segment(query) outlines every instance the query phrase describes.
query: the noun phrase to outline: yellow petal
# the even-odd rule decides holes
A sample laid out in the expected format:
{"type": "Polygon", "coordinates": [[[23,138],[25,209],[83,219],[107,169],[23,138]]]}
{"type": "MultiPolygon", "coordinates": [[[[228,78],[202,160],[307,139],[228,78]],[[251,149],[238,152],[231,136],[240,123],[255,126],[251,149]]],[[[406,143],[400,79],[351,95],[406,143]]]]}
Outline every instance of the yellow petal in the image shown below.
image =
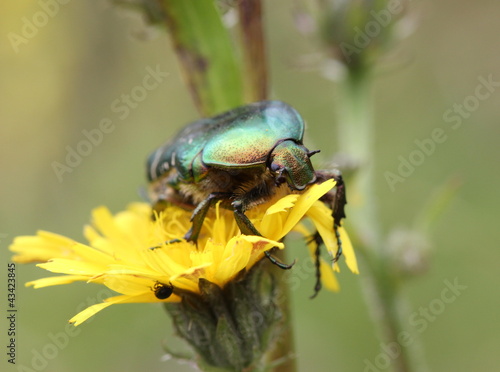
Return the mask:
{"type": "Polygon", "coordinates": [[[136,296],[123,295],[107,298],[104,302],[90,306],[79,313],[68,321],[75,326],[79,325],[100,311],[111,305],[116,304],[144,302],[179,302],[180,298],[174,294],[167,299],[163,300],[160,300],[155,297],[152,291],[149,293],[143,293],[136,296]]]}
{"type": "Polygon", "coordinates": [[[73,326],[78,326],[89,318],[105,308],[113,304],[113,302],[105,302],[97,304],[96,304],[89,307],[85,309],[73,317],[69,320],[69,323],[75,325],[73,326]]]}
{"type": "Polygon", "coordinates": [[[72,283],[76,281],[86,281],[90,278],[88,276],[68,275],[63,276],[59,276],[43,278],[36,280],[28,282],[24,285],[29,286],[33,286],[35,289],[44,287],[56,285],[67,284],[72,283]]]}
{"type": "MultiPolygon", "coordinates": [[[[156,280],[139,276],[126,275],[122,274],[114,275],[110,275],[106,274],[103,279],[103,283],[109,288],[114,291],[122,294],[132,296],[140,294],[149,292],[153,293],[153,288],[156,282],[156,280]]],[[[158,278],[160,282],[166,281],[168,284],[168,279],[166,280],[163,278],[158,278]]]]}
{"type": "Polygon", "coordinates": [[[128,265],[122,265],[116,264],[114,265],[110,265],[108,271],[107,269],[103,275],[109,276],[113,275],[117,276],[124,275],[141,277],[148,278],[157,278],[160,276],[168,277],[163,273],[158,271],[152,270],[147,267],[143,267],[128,265]]]}
{"type": "Polygon", "coordinates": [[[73,253],[72,247],[75,243],[75,241],[60,235],[44,231],[38,231],[36,236],[22,236],[15,238],[13,244],[8,248],[12,251],[17,253],[17,255],[13,257],[13,261],[19,263],[44,262],[55,257],[71,257],[73,253]]]}
{"type": "Polygon", "coordinates": [[[293,231],[297,232],[304,236],[306,239],[311,236],[313,232],[308,228],[306,226],[304,223],[300,222],[294,227],[293,231]]]}
{"type": "Polygon", "coordinates": [[[74,275],[83,275],[94,276],[100,274],[106,270],[106,266],[98,263],[93,263],[82,261],[77,261],[69,259],[57,258],[46,263],[38,264],[37,266],[45,269],[52,272],[58,273],[62,273],[74,275]]]}
{"type": "Polygon", "coordinates": [[[331,214],[331,210],[324,205],[322,202],[317,202],[308,210],[307,215],[312,221],[315,227],[319,233],[330,255],[335,256],[337,249],[337,243],[334,231],[334,223],[333,218],[331,214]]]}
{"type": "Polygon", "coordinates": [[[340,238],[342,242],[343,253],[346,258],[346,263],[350,270],[355,274],[359,274],[359,271],[355,254],[352,244],[348,235],[343,227],[339,227],[340,238]]]}
{"type": "Polygon", "coordinates": [[[155,296],[153,291],[148,291],[132,296],[129,295],[117,296],[105,299],[105,302],[111,301],[115,304],[136,303],[161,303],[170,302],[168,303],[176,302],[180,302],[181,298],[177,295],[173,294],[166,299],[159,299],[155,296]]]}
{"type": "Polygon", "coordinates": [[[190,244],[184,243],[175,244],[175,247],[162,247],[154,250],[148,249],[142,251],[141,260],[144,264],[145,267],[148,267],[158,272],[163,272],[169,275],[185,271],[192,263],[190,257],[190,253],[193,249],[190,244]]]}
{"type": "Polygon", "coordinates": [[[340,290],[340,286],[337,279],[334,274],[331,268],[331,267],[325,260],[321,259],[320,263],[321,281],[323,286],[327,289],[331,291],[337,292],[340,290]]]}
{"type": "MultiPolygon", "coordinates": [[[[333,219],[331,215],[331,210],[327,208],[324,204],[318,202],[309,209],[308,214],[322,238],[330,254],[334,257],[338,249],[337,242],[333,228],[333,219]]],[[[353,273],[357,274],[359,273],[355,253],[348,235],[343,227],[339,227],[338,230],[340,235],[340,239],[342,243],[342,252],[345,257],[346,263],[349,268],[353,273]]],[[[337,262],[334,266],[335,271],[340,271],[337,262]]]]}
{"type": "Polygon", "coordinates": [[[114,257],[88,246],[79,243],[75,243],[73,247],[73,251],[75,256],[77,256],[79,260],[83,260],[83,261],[99,263],[101,265],[105,265],[114,262],[114,257]]]}
{"type": "Polygon", "coordinates": [[[294,206],[299,196],[298,194],[290,194],[280,199],[274,204],[266,210],[265,215],[271,215],[280,212],[285,212],[287,211],[294,206]]]}
{"type": "Polygon", "coordinates": [[[293,227],[299,222],[309,209],[315,202],[329,191],[335,186],[335,181],[332,179],[326,181],[321,184],[316,184],[312,186],[304,193],[300,195],[296,202],[294,208],[290,212],[288,216],[285,224],[282,231],[282,236],[274,239],[279,240],[285,235],[288,234],[293,227]]]}
{"type": "Polygon", "coordinates": [[[261,259],[265,251],[269,250],[275,247],[279,249],[284,249],[284,244],[279,242],[268,239],[258,236],[242,236],[242,239],[246,240],[247,242],[251,243],[251,255],[248,262],[247,268],[253,267],[252,266],[261,259]]]}
{"type": "Polygon", "coordinates": [[[208,262],[203,264],[186,269],[185,271],[172,276],[171,279],[171,283],[176,287],[197,293],[199,292],[198,284],[199,278],[205,278],[206,268],[214,264],[208,262]]]}
{"type": "Polygon", "coordinates": [[[213,274],[213,281],[220,286],[222,286],[247,266],[251,256],[252,250],[252,244],[242,236],[231,238],[231,240],[223,247],[223,253],[214,273],[213,274]]]}

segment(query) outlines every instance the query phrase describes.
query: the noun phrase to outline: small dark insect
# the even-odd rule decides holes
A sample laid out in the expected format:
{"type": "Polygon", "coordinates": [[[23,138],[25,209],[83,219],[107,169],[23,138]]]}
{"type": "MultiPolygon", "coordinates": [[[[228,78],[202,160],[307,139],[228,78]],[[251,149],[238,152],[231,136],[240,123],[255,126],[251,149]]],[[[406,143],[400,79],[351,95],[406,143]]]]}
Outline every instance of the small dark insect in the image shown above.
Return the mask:
{"type": "MultiPolygon", "coordinates": [[[[163,210],[168,203],[192,210],[192,226],[183,239],[196,242],[208,210],[219,200],[222,207],[233,210],[235,219],[242,233],[249,235],[261,235],[245,214],[247,210],[267,201],[274,196],[279,186],[286,183],[290,193],[300,193],[312,184],[320,183],[333,178],[337,183],[335,188],[320,199],[331,207],[334,220],[334,227],[339,248],[333,261],[338,260],[342,253],[342,248],[338,228],[345,217],[344,209],[346,202],[345,189],[340,171],[334,169],[315,171],[309,158],[319,151],[310,151],[303,145],[304,123],[297,111],[281,101],[263,101],[239,107],[212,118],[205,118],[189,124],[172,140],[153,152],[147,161],[147,171],[153,208],[157,211],[163,210]]],[[[316,295],[321,287],[319,267],[319,246],[323,243],[317,232],[312,238],[317,245],[316,265],[317,269],[316,295]]],[[[271,262],[283,269],[289,269],[294,265],[282,263],[266,251],[266,255],[271,262]]],[[[180,240],[173,240],[166,243],[176,243],[180,240]]]]}
{"type": "Polygon", "coordinates": [[[173,286],[170,284],[165,284],[158,282],[156,282],[153,287],[152,290],[153,290],[156,297],[161,300],[169,298],[172,295],[173,291],[173,286]]]}

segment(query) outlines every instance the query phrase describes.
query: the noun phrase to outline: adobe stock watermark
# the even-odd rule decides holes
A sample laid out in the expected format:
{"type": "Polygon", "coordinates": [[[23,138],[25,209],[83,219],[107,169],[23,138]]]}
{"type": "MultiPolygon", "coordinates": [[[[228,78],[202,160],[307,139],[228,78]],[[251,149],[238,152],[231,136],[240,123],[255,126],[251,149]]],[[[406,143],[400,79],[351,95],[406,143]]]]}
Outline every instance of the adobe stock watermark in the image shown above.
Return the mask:
{"type": "Polygon", "coordinates": [[[357,26],[353,29],[355,33],[352,43],[344,42],[340,43],[339,47],[347,62],[351,62],[352,58],[352,55],[361,53],[376,37],[378,37],[382,30],[393,22],[394,18],[402,12],[404,8],[404,0],[388,0],[386,8],[377,11],[373,10],[370,11],[371,19],[365,24],[363,29],[357,26]]]}
{"type": "MultiPolygon", "coordinates": [[[[282,279],[287,285],[289,289],[290,293],[295,291],[299,289],[305,281],[310,286],[311,294],[315,293],[314,292],[314,286],[316,282],[316,266],[314,261],[309,257],[308,257],[295,263],[292,269],[284,272],[282,279]]],[[[287,300],[287,295],[285,292],[281,292],[279,296],[275,300],[277,304],[281,304],[282,302],[287,300]]]]}
{"type": "MultiPolygon", "coordinates": [[[[112,133],[116,128],[115,123],[111,117],[106,117],[101,119],[96,127],[90,130],[85,129],[81,131],[81,140],[73,146],[69,145],[65,147],[66,151],[64,162],[52,161],[51,166],[59,182],[63,182],[63,176],[67,173],[72,173],[74,169],[82,163],[83,159],[87,157],[92,153],[94,149],[102,143],[106,134],[112,133]]],[[[135,109],[147,98],[148,94],[159,86],[169,74],[160,69],[160,64],[154,69],[147,65],[146,70],[147,74],[142,79],[141,84],[135,86],[127,93],[121,94],[121,96],[111,102],[110,107],[111,112],[117,115],[118,119],[122,121],[126,119],[134,109],[135,109]]]]}
{"type": "Polygon", "coordinates": [[[385,171],[384,176],[390,190],[394,192],[398,183],[404,183],[414,172],[418,167],[425,163],[426,159],[434,154],[438,146],[447,141],[449,132],[461,128],[464,121],[471,117],[472,113],[478,110],[482,102],[490,98],[500,85],[500,81],[495,81],[493,75],[489,74],[486,78],[482,76],[477,77],[479,82],[476,86],[472,94],[467,96],[459,103],[455,103],[443,113],[442,118],[447,125],[446,127],[435,127],[426,138],[414,140],[414,149],[406,156],[399,155],[397,158],[399,162],[396,171],[385,171]]]}
{"type": "MultiPolygon", "coordinates": [[[[316,267],[314,262],[310,258],[306,258],[295,263],[292,269],[284,272],[282,280],[287,283],[288,287],[291,292],[295,291],[301,286],[303,282],[312,278],[316,279],[315,278],[316,272],[316,267]]],[[[311,290],[315,282],[311,279],[311,290]]]]}
{"type": "MultiPolygon", "coordinates": [[[[50,361],[55,359],[59,354],[63,350],[69,345],[71,339],[79,335],[82,329],[71,324],[67,323],[62,331],[55,333],[49,332],[47,335],[47,342],[40,348],[32,348],[30,357],[31,355],[30,365],[19,364],[17,367],[17,372],[38,372],[46,370],[50,363],[50,361]]],[[[111,297],[114,293],[110,289],[106,288],[101,290],[93,297],[89,297],[77,306],[76,311],[79,312],[92,305],[103,302],[105,298],[111,297]]],[[[90,318],[86,322],[90,322],[94,319],[90,318]]]]}
{"type": "Polygon", "coordinates": [[[390,368],[392,361],[400,357],[402,349],[411,345],[417,337],[427,330],[431,323],[435,322],[444,312],[449,306],[457,300],[468,287],[459,283],[458,278],[454,278],[453,282],[447,279],[443,281],[444,286],[437,297],[428,302],[427,306],[420,306],[419,309],[410,314],[408,321],[409,324],[414,330],[413,334],[406,331],[402,331],[397,335],[397,339],[387,343],[380,343],[380,353],[375,356],[372,360],[364,359],[364,367],[363,372],[380,372],[390,368]]]}
{"type": "Polygon", "coordinates": [[[25,16],[21,18],[21,24],[19,32],[8,32],[7,37],[11,46],[17,55],[20,51],[21,45],[25,45],[37,35],[40,29],[46,26],[49,22],[49,20],[53,18],[60,12],[61,6],[70,2],[70,0],[38,0],[39,9],[29,17],[25,16]]]}

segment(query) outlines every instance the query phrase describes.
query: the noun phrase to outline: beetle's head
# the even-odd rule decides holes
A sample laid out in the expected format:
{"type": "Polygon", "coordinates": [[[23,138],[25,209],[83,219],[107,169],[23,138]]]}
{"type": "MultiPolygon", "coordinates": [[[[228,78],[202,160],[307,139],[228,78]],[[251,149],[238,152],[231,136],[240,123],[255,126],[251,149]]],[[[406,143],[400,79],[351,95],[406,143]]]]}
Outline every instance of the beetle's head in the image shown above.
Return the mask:
{"type": "Polygon", "coordinates": [[[277,185],[287,182],[289,186],[292,190],[302,190],[308,185],[316,182],[316,175],[314,170],[310,161],[310,156],[320,151],[309,152],[303,145],[299,144],[292,140],[285,140],[278,144],[271,153],[269,169],[276,174],[275,180],[277,185]]]}

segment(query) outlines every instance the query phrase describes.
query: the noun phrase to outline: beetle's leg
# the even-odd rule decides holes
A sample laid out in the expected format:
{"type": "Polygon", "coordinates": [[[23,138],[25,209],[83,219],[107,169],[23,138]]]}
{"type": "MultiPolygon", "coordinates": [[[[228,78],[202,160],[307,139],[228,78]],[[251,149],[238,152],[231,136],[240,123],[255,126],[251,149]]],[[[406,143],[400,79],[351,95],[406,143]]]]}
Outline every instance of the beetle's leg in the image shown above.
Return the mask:
{"type": "MultiPolygon", "coordinates": [[[[210,207],[214,205],[218,200],[230,198],[229,197],[233,194],[229,193],[215,192],[217,193],[211,193],[208,197],[198,204],[193,213],[190,219],[192,223],[191,227],[185,235],[182,240],[176,238],[163,243],[167,245],[182,242],[183,240],[187,241],[191,241],[196,243],[203,224],[203,222],[210,207]]],[[[160,245],[149,248],[154,249],[160,248],[163,246],[160,245]]]]}
{"type": "Polygon", "coordinates": [[[278,260],[273,256],[271,254],[269,251],[266,251],[264,252],[266,256],[272,263],[276,265],[280,268],[286,270],[291,269],[295,263],[295,259],[291,264],[285,264],[278,260]]]}
{"type": "MultiPolygon", "coordinates": [[[[176,243],[180,243],[183,240],[175,238],[177,239],[175,239],[169,240],[164,242],[163,244],[168,245],[176,243]]],[[[148,249],[153,250],[157,249],[162,248],[163,245],[158,245],[151,247],[148,249]]]]}
{"type": "Polygon", "coordinates": [[[336,236],[337,244],[338,249],[335,256],[333,260],[334,263],[337,262],[342,254],[342,243],[339,231],[339,227],[341,227],[341,220],[346,217],[345,212],[345,206],[347,203],[346,197],[345,186],[341,175],[333,176],[337,183],[336,188],[336,192],[334,200],[333,219],[334,217],[334,231],[336,236]]]}
{"type": "MultiPolygon", "coordinates": [[[[242,233],[246,235],[251,235],[262,236],[245,214],[243,211],[243,203],[240,201],[236,201],[232,203],[234,210],[235,219],[242,233]]],[[[266,256],[272,263],[276,265],[282,269],[288,269],[292,268],[295,263],[295,259],[291,264],[285,264],[273,257],[269,251],[265,251],[266,256]]]]}
{"type": "Polygon", "coordinates": [[[339,231],[338,229],[339,227],[340,226],[335,223],[334,226],[334,231],[336,236],[337,246],[338,247],[337,250],[335,257],[333,259],[333,263],[337,262],[340,258],[343,252],[342,245],[342,243],[339,231]]]}
{"type": "Polygon", "coordinates": [[[341,174],[332,177],[337,183],[335,187],[336,190],[335,195],[333,202],[333,214],[334,222],[336,226],[341,226],[341,220],[346,217],[345,212],[345,205],[347,204],[345,186],[341,174]]]}
{"type": "Polygon", "coordinates": [[[321,289],[322,288],[321,279],[321,274],[320,267],[321,263],[320,258],[320,247],[322,243],[323,245],[323,240],[320,235],[318,231],[317,231],[309,238],[311,239],[307,242],[310,243],[314,243],[316,244],[315,255],[315,262],[316,278],[316,282],[314,287],[314,291],[313,295],[310,296],[311,299],[315,298],[321,289]]]}
{"type": "Polygon", "coordinates": [[[346,217],[345,212],[345,206],[347,203],[345,186],[340,171],[334,170],[336,171],[317,171],[316,174],[320,182],[322,182],[333,178],[336,182],[335,191],[327,193],[321,200],[332,205],[332,216],[334,220],[334,226],[333,226],[336,238],[338,248],[335,256],[333,259],[333,263],[337,262],[342,254],[342,242],[340,237],[339,228],[341,225],[341,221],[346,217]]]}
{"type": "Polygon", "coordinates": [[[193,212],[193,213],[190,219],[192,225],[188,232],[185,234],[184,239],[187,241],[191,241],[196,242],[197,240],[203,224],[203,222],[207,214],[209,209],[219,200],[227,199],[233,194],[229,193],[219,192],[215,192],[210,194],[207,198],[200,202],[193,212]]]}

